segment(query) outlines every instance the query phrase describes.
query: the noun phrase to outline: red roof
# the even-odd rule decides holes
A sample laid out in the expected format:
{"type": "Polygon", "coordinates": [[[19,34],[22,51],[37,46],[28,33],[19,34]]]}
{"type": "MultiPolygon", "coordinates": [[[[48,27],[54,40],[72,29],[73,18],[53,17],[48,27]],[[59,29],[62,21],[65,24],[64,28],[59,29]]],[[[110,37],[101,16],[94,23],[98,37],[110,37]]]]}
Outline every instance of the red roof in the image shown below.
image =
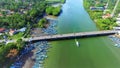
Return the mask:
{"type": "Polygon", "coordinates": [[[3,16],[1,13],[0,16],[3,16]]]}
{"type": "Polygon", "coordinates": [[[5,30],[5,28],[0,28],[0,32],[6,31],[5,30]]]}

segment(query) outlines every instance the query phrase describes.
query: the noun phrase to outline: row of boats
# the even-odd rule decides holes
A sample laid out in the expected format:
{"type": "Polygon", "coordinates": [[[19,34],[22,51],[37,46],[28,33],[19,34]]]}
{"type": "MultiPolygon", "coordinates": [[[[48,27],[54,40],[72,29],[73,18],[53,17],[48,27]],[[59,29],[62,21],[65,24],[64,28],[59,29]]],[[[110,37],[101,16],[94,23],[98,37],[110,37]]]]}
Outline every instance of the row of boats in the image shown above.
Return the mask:
{"type": "Polygon", "coordinates": [[[34,43],[34,45],[37,50],[34,54],[35,55],[34,59],[35,57],[35,62],[33,67],[31,68],[43,68],[43,64],[45,59],[48,57],[47,54],[48,50],[50,47],[47,41],[39,41],[41,42],[34,43]]]}
{"type": "Polygon", "coordinates": [[[116,44],[113,46],[118,47],[120,48],[120,44],[116,44]]]}
{"type": "MultiPolygon", "coordinates": [[[[48,50],[50,47],[48,42],[46,41],[41,41],[34,43],[34,45],[37,50],[34,55],[35,55],[35,62],[32,68],[44,68],[43,63],[44,65],[44,60],[48,57],[47,54],[48,50]]],[[[57,21],[55,20],[49,20],[50,23],[49,26],[50,27],[44,28],[42,30],[45,34],[54,35],[52,34],[57,34],[57,32],[54,27],[57,25],[57,21]]]]}
{"type": "Polygon", "coordinates": [[[120,38],[113,36],[109,36],[109,38],[116,44],[113,46],[120,48],[120,38]]]}
{"type": "Polygon", "coordinates": [[[52,34],[57,34],[57,30],[55,30],[55,26],[57,26],[57,21],[55,20],[48,20],[52,23],[49,24],[49,27],[45,28],[42,28],[42,30],[45,34],[54,35],[52,34]]]}

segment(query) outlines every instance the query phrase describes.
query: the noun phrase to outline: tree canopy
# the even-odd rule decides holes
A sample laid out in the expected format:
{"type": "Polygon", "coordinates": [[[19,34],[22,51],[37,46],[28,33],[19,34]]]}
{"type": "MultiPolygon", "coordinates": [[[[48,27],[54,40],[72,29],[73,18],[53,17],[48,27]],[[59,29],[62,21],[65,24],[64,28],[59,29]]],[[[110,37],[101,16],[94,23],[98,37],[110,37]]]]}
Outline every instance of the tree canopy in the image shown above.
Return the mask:
{"type": "Polygon", "coordinates": [[[44,25],[48,23],[47,19],[43,18],[39,20],[38,25],[39,26],[42,28],[44,27],[44,25]]]}
{"type": "Polygon", "coordinates": [[[48,15],[52,15],[56,16],[59,15],[60,11],[61,13],[61,6],[55,7],[50,6],[46,8],[46,12],[48,15]]]}

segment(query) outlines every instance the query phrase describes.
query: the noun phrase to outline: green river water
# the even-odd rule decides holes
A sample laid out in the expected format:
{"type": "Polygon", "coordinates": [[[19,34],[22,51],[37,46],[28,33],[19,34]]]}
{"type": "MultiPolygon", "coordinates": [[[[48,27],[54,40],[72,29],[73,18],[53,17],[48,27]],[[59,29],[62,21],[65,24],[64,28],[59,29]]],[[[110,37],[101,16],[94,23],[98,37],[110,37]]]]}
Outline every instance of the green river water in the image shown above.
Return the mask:
{"type": "MultiPolygon", "coordinates": [[[[44,64],[45,68],[120,68],[120,49],[116,47],[112,46],[115,44],[107,37],[92,37],[88,38],[81,38],[77,40],[80,42],[80,47],[77,47],[74,39],[72,40],[67,40],[55,41],[51,42],[51,44],[52,48],[50,48],[48,54],[48,58],[46,59],[44,64]]],[[[66,3],[64,4],[62,9],[63,11],[60,16],[59,16],[57,20],[58,20],[58,26],[56,28],[59,34],[70,33],[77,32],[94,31],[98,30],[98,29],[95,24],[90,18],[88,14],[84,8],[83,5],[83,0],[66,0],[66,3]]]]}

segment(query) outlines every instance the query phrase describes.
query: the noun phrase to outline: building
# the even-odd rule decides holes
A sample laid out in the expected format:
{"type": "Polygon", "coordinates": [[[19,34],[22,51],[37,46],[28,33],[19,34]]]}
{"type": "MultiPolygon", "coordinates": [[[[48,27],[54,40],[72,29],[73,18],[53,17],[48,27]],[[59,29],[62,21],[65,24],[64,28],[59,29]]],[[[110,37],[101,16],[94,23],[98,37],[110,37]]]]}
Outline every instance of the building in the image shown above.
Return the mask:
{"type": "Polygon", "coordinates": [[[103,19],[110,18],[111,16],[112,15],[108,13],[102,16],[103,19]]]}
{"type": "Polygon", "coordinates": [[[120,21],[116,21],[117,24],[120,25],[120,21]]]}
{"type": "Polygon", "coordinates": [[[91,10],[96,10],[99,11],[97,10],[102,11],[106,9],[103,7],[90,7],[91,10]]]}
{"type": "Polygon", "coordinates": [[[116,22],[120,27],[120,13],[119,13],[117,19],[116,17],[116,22]]]}
{"type": "Polygon", "coordinates": [[[3,16],[0,12],[0,17],[3,16]]]}
{"type": "Polygon", "coordinates": [[[120,27],[113,27],[114,30],[120,30],[120,27]]]}
{"type": "Polygon", "coordinates": [[[120,21],[120,18],[116,18],[117,21],[120,21]]]}
{"type": "Polygon", "coordinates": [[[16,32],[16,31],[12,29],[11,28],[9,32],[10,36],[13,36],[16,32]]]}
{"type": "Polygon", "coordinates": [[[20,32],[25,32],[26,31],[26,27],[24,27],[18,30],[20,32]]]}
{"type": "Polygon", "coordinates": [[[119,12],[118,17],[120,17],[120,13],[119,12]]]}
{"type": "Polygon", "coordinates": [[[0,28],[0,33],[6,32],[4,31],[7,29],[4,28],[0,28]]]}

